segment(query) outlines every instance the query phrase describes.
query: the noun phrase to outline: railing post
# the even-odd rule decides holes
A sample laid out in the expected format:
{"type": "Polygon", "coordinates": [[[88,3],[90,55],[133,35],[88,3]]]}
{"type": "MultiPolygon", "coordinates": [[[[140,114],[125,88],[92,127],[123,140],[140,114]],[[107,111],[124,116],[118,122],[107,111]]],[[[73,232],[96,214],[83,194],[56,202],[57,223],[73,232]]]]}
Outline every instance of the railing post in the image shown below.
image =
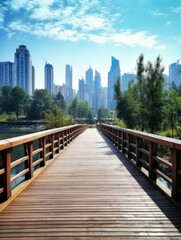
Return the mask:
{"type": "Polygon", "coordinates": [[[121,149],[121,142],[122,140],[121,135],[121,131],[119,129],[118,134],[118,149],[121,149]]]}
{"type": "Polygon", "coordinates": [[[56,140],[58,141],[57,144],[58,150],[57,148],[57,153],[61,152],[60,151],[60,133],[57,133],[56,136],[56,140]]]}
{"type": "Polygon", "coordinates": [[[139,159],[141,156],[139,149],[140,148],[142,143],[142,139],[140,137],[136,137],[136,163],[137,167],[140,167],[141,165],[140,161],[139,160],[139,159]]]}
{"type": "Polygon", "coordinates": [[[49,148],[52,153],[50,156],[52,160],[54,157],[54,134],[51,134],[49,137],[49,141],[51,144],[51,146],[49,148]]]}
{"type": "Polygon", "coordinates": [[[33,177],[33,143],[32,141],[24,144],[25,155],[28,155],[29,157],[30,158],[26,161],[25,162],[25,168],[29,168],[29,173],[28,171],[25,175],[25,179],[27,180],[33,177]]]}
{"type": "Polygon", "coordinates": [[[43,158],[43,161],[40,162],[40,167],[44,167],[46,164],[46,147],[45,149],[46,142],[46,138],[44,137],[42,138],[40,138],[40,147],[43,148],[42,152],[40,153],[40,157],[43,158]]]}
{"type": "Polygon", "coordinates": [[[61,150],[64,149],[64,131],[61,131],[60,136],[62,139],[61,138],[61,143],[62,147],[61,145],[61,150]]]}
{"type": "Polygon", "coordinates": [[[179,200],[181,199],[181,195],[179,191],[179,189],[181,186],[181,180],[179,176],[179,171],[181,171],[181,161],[179,161],[181,158],[181,151],[173,148],[169,149],[171,150],[172,169],[172,198],[175,200],[179,200]]]}
{"type": "Polygon", "coordinates": [[[125,153],[125,149],[124,148],[125,144],[124,139],[124,132],[121,133],[122,137],[121,135],[122,143],[122,148],[121,146],[122,153],[125,153]]]}
{"type": "Polygon", "coordinates": [[[5,170],[4,174],[1,175],[1,177],[3,185],[4,191],[1,196],[1,202],[8,200],[11,196],[11,166],[10,168],[11,162],[12,148],[8,148],[10,149],[3,150],[1,153],[1,165],[5,170]]]}
{"type": "Polygon", "coordinates": [[[153,156],[156,156],[157,150],[157,143],[151,142],[149,142],[149,177],[154,180],[156,181],[156,176],[157,176],[155,172],[154,173],[154,169],[156,169],[156,162],[153,158],[153,156]]]}
{"type": "Polygon", "coordinates": [[[131,152],[130,154],[131,150],[131,146],[130,146],[132,139],[132,135],[128,133],[127,134],[127,146],[128,152],[127,150],[128,159],[131,159],[131,152]]]}

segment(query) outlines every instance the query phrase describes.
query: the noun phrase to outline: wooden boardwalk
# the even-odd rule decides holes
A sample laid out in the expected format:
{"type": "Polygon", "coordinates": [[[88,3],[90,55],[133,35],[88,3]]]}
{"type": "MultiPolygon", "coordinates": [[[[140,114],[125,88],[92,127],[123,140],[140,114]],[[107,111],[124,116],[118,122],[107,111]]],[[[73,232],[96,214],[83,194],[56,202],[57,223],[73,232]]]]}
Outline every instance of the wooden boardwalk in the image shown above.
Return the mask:
{"type": "Polygon", "coordinates": [[[82,134],[31,184],[0,214],[0,238],[9,239],[55,239],[74,240],[112,239],[181,239],[181,212],[172,205],[131,163],[123,157],[119,156],[117,150],[110,146],[108,142],[99,133],[96,129],[88,129],[82,134]]]}

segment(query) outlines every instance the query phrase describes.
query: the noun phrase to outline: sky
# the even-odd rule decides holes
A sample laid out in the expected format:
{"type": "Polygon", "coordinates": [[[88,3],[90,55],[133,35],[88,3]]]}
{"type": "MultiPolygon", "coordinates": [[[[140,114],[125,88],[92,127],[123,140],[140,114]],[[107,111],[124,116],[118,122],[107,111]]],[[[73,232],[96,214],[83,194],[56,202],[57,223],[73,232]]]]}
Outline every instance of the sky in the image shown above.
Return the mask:
{"type": "Polygon", "coordinates": [[[148,61],[154,61],[159,54],[162,59],[162,63],[165,68],[165,73],[168,74],[168,66],[181,58],[181,0],[93,0],[0,0],[0,61],[14,61],[14,54],[19,45],[26,45],[31,55],[33,64],[35,68],[35,87],[39,89],[44,87],[44,67],[46,61],[54,66],[54,83],[61,86],[65,81],[65,65],[68,64],[73,67],[73,88],[78,90],[78,80],[85,77],[85,72],[90,66],[101,74],[102,86],[107,86],[107,78],[111,65],[111,55],[120,61],[121,74],[136,72],[136,62],[140,54],[143,53],[145,58],[145,63],[148,61]]]}

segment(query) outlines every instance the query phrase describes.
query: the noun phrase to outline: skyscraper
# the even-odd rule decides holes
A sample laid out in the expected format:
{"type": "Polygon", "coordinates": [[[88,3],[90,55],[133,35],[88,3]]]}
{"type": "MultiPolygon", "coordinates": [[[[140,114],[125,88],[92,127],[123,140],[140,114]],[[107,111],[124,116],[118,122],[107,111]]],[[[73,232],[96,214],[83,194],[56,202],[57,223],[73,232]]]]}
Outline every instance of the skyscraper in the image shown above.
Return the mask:
{"type": "Polygon", "coordinates": [[[50,64],[46,63],[45,66],[44,72],[45,76],[45,90],[46,88],[48,92],[52,94],[53,94],[54,77],[53,66],[50,64]]]}
{"type": "Polygon", "coordinates": [[[121,91],[123,92],[128,90],[129,84],[132,80],[134,84],[136,84],[137,80],[137,79],[135,74],[128,73],[124,73],[122,76],[121,81],[121,91]]]}
{"type": "Polygon", "coordinates": [[[15,68],[14,66],[15,76],[15,85],[17,85],[22,88],[30,95],[32,94],[32,65],[30,53],[26,47],[25,45],[20,45],[19,48],[16,49],[16,52],[14,56],[14,60],[15,68]]]}
{"type": "Polygon", "coordinates": [[[114,92],[114,86],[118,78],[120,78],[120,73],[121,75],[119,64],[119,60],[115,59],[117,58],[112,57],[112,62],[110,72],[108,74],[108,107],[111,111],[112,110],[115,108],[116,102],[117,101],[113,100],[114,92]]]}
{"type": "Polygon", "coordinates": [[[169,65],[169,82],[170,84],[174,83],[177,87],[180,85],[181,85],[181,65],[179,63],[179,59],[177,62],[169,65]]]}
{"type": "Polygon", "coordinates": [[[79,101],[85,101],[85,86],[84,79],[79,79],[79,94],[78,95],[79,101]]]}
{"type": "Polygon", "coordinates": [[[35,88],[35,69],[33,65],[32,66],[32,94],[34,92],[35,88]]]}
{"type": "Polygon", "coordinates": [[[87,90],[88,92],[93,91],[93,71],[91,67],[91,65],[88,70],[86,72],[86,80],[87,90]]]}
{"type": "Polygon", "coordinates": [[[86,98],[85,99],[87,100],[90,107],[94,107],[94,91],[93,76],[93,71],[91,67],[89,67],[89,69],[85,72],[86,82],[86,95],[85,93],[86,98]]]}
{"type": "Polygon", "coordinates": [[[95,79],[94,77],[95,81],[94,79],[95,85],[95,95],[94,93],[95,99],[94,103],[95,105],[95,110],[96,112],[99,107],[99,105],[100,93],[99,95],[101,88],[101,77],[99,72],[95,70],[95,79]]]}
{"type": "Polygon", "coordinates": [[[9,62],[0,62],[0,86],[13,86],[13,63],[8,61],[9,62]]]}
{"type": "Polygon", "coordinates": [[[68,65],[66,65],[65,74],[66,80],[65,78],[66,82],[65,80],[66,84],[66,101],[68,105],[71,101],[73,97],[72,82],[72,66],[68,65]]]}

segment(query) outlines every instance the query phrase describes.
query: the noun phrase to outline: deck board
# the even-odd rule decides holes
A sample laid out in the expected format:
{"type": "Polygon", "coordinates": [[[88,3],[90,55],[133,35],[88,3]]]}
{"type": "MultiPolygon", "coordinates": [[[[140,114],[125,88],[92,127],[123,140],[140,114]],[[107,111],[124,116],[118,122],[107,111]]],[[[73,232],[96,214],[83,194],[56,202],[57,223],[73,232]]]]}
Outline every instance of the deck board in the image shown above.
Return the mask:
{"type": "Polygon", "coordinates": [[[116,151],[99,133],[96,129],[88,129],[82,134],[32,183],[0,214],[0,238],[9,239],[63,239],[67,240],[100,239],[114,240],[123,239],[181,239],[181,212],[173,206],[171,202],[164,196],[127,160],[116,151]]]}

